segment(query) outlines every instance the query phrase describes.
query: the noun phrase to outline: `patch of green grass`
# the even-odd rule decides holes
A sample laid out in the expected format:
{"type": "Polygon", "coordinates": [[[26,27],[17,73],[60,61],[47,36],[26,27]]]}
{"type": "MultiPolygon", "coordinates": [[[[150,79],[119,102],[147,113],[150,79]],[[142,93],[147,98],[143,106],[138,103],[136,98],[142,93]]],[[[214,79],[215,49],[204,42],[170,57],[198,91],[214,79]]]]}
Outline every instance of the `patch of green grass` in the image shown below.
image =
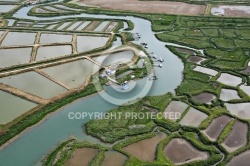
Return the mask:
{"type": "Polygon", "coordinates": [[[224,51],[216,49],[210,48],[212,49],[206,49],[205,52],[207,55],[217,59],[226,60],[231,60],[240,61],[244,53],[242,50],[232,51],[224,51]]]}
{"type": "Polygon", "coordinates": [[[209,90],[214,91],[215,89],[212,84],[207,83],[209,82],[204,82],[193,79],[183,79],[185,80],[181,83],[180,87],[179,85],[178,87],[176,91],[177,91],[177,95],[188,94],[197,94],[201,92],[209,90]]]}
{"type": "Polygon", "coordinates": [[[219,37],[219,34],[218,29],[201,29],[202,33],[206,36],[211,37],[219,37]]]}
{"type": "Polygon", "coordinates": [[[223,49],[232,49],[230,50],[235,49],[235,45],[233,40],[232,39],[218,38],[214,38],[210,41],[212,41],[216,47],[223,49]]]}

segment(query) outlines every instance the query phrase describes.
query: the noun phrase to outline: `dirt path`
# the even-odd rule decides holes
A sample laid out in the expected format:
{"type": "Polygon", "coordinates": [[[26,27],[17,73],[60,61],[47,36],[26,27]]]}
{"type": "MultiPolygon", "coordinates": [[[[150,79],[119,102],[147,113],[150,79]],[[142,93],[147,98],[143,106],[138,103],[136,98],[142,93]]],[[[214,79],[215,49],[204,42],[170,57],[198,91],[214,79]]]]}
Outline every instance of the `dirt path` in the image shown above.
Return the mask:
{"type": "Polygon", "coordinates": [[[80,2],[90,5],[99,6],[103,8],[105,8],[117,10],[125,10],[142,12],[153,13],[178,14],[181,15],[200,15],[204,13],[206,8],[206,6],[204,5],[200,5],[190,4],[179,2],[158,1],[149,1],[129,0],[80,0],[80,2]]]}

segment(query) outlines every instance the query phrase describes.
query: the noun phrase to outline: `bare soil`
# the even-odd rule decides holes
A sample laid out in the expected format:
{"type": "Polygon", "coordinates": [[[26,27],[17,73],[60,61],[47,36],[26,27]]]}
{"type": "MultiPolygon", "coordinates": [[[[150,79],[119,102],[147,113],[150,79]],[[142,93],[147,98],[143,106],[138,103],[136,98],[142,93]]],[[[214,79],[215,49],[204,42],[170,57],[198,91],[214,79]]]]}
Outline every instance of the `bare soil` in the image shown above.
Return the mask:
{"type": "Polygon", "coordinates": [[[157,1],[149,1],[129,0],[81,0],[80,2],[84,3],[85,4],[97,6],[104,8],[118,10],[122,10],[133,11],[149,13],[162,13],[171,14],[190,15],[199,15],[203,14],[206,8],[206,6],[202,5],[186,4],[188,3],[178,2],[157,1]]]}
{"type": "Polygon", "coordinates": [[[65,165],[66,166],[88,166],[88,165],[95,156],[97,155],[98,151],[97,149],[91,148],[80,148],[82,149],[77,149],[74,153],[71,158],[65,165]]]}

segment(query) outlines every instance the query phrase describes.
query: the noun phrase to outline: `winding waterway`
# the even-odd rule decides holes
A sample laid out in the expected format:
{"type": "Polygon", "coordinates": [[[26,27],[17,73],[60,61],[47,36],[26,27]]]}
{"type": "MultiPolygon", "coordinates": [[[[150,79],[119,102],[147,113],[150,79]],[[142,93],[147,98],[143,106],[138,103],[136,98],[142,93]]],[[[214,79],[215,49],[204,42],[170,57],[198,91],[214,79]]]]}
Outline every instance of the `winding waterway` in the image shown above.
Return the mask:
{"type": "MultiPolygon", "coordinates": [[[[68,115],[69,112],[105,112],[117,106],[105,101],[100,95],[96,94],[89,97],[78,100],[62,108],[46,118],[40,123],[22,133],[18,138],[0,152],[0,162],[6,166],[14,166],[18,163],[19,166],[26,166],[41,165],[41,160],[61,142],[66,140],[72,135],[79,139],[82,139],[100,143],[98,140],[86,135],[84,132],[83,124],[87,122],[90,119],[78,120],[69,120],[68,115]]],[[[67,18],[83,17],[113,19],[120,19],[131,20],[134,24],[134,28],[132,32],[141,34],[141,39],[134,43],[139,43],[143,42],[148,43],[148,52],[154,52],[158,58],[161,57],[164,59],[163,68],[155,68],[155,73],[159,79],[154,82],[147,95],[161,95],[170,92],[174,92],[174,90],[180,83],[182,79],[182,75],[183,65],[180,59],[165,47],[166,43],[157,40],[151,28],[151,22],[143,19],[129,16],[120,16],[94,15],[86,14],[45,18],[40,18],[26,15],[31,8],[32,7],[24,7],[17,12],[13,17],[35,20],[55,20],[67,18]]],[[[139,80],[133,90],[122,94],[114,90],[110,87],[106,87],[105,90],[114,97],[121,98],[125,98],[124,102],[135,99],[140,92],[144,90],[144,86],[147,79],[146,77],[145,79],[139,80]]]]}

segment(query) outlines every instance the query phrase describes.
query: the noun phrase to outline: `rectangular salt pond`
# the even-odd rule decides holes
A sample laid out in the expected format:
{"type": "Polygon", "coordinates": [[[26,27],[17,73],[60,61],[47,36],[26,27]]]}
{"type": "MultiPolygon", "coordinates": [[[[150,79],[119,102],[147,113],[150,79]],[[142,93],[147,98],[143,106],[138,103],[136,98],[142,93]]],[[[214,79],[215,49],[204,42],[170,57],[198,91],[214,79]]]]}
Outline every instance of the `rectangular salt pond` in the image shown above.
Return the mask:
{"type": "Polygon", "coordinates": [[[58,26],[57,30],[62,30],[70,24],[72,23],[70,22],[67,22],[63,23],[59,28],[58,26]]]}
{"type": "Polygon", "coordinates": [[[240,88],[242,90],[249,96],[250,96],[250,86],[241,85],[240,88]]]}
{"type": "Polygon", "coordinates": [[[35,39],[36,35],[36,33],[32,33],[18,32],[9,32],[3,41],[1,45],[3,46],[18,45],[27,45],[34,44],[35,39]]]}
{"type": "Polygon", "coordinates": [[[10,11],[16,7],[18,6],[16,5],[0,5],[0,13],[5,13],[10,11]]]}
{"type": "Polygon", "coordinates": [[[198,127],[202,122],[204,120],[208,117],[206,114],[194,108],[190,108],[190,109],[180,122],[181,125],[196,127],[198,127]]]}
{"type": "Polygon", "coordinates": [[[199,72],[213,76],[217,75],[219,73],[216,71],[208,68],[200,67],[202,66],[197,66],[192,70],[199,72]]]}
{"type": "Polygon", "coordinates": [[[109,39],[109,37],[105,37],[91,36],[77,36],[77,48],[78,52],[84,52],[92,50],[96,48],[102,47],[106,45],[106,44],[109,39]]]}
{"type": "MultiPolygon", "coordinates": [[[[164,116],[165,114],[166,113],[177,113],[182,114],[188,107],[189,106],[185,103],[178,101],[171,101],[171,102],[167,107],[164,112],[164,116]]],[[[165,118],[169,118],[170,116],[166,114],[165,118]]],[[[172,119],[171,120],[175,121],[178,119],[172,119]]]]}
{"type": "Polygon", "coordinates": [[[46,99],[51,98],[59,94],[65,93],[67,90],[59,85],[53,82],[39,74],[35,72],[25,72],[27,73],[22,73],[17,75],[0,78],[0,82],[6,84],[24,91],[41,97],[46,99]]]}
{"type": "Polygon", "coordinates": [[[47,43],[45,44],[50,43],[60,43],[71,42],[72,40],[72,35],[56,34],[43,34],[45,33],[41,34],[40,41],[40,43],[44,44],[47,43]]]}
{"type": "Polygon", "coordinates": [[[103,30],[109,23],[109,21],[105,21],[103,22],[93,31],[98,32],[99,32],[103,30]]]}
{"type": "Polygon", "coordinates": [[[36,104],[18,97],[0,90],[0,98],[1,102],[0,107],[0,124],[6,124],[12,121],[21,115],[32,109],[38,105],[36,104]]]}
{"type": "Polygon", "coordinates": [[[8,21],[8,26],[13,26],[13,25],[15,21],[16,20],[10,19],[5,20],[8,21]]]}
{"type": "Polygon", "coordinates": [[[232,100],[235,99],[240,99],[240,98],[237,91],[228,89],[221,89],[220,98],[221,100],[226,101],[232,100]]]}
{"type": "Polygon", "coordinates": [[[77,22],[76,22],[68,28],[66,29],[69,30],[73,30],[77,27],[83,22],[79,21],[77,22]]]}
{"type": "Polygon", "coordinates": [[[242,81],[243,80],[239,77],[229,74],[225,73],[220,74],[222,75],[217,79],[217,81],[227,85],[234,86],[235,86],[239,85],[242,81]]]}
{"type": "Polygon", "coordinates": [[[0,68],[10,67],[10,66],[22,64],[29,63],[31,57],[31,53],[32,49],[31,47],[29,48],[25,48],[7,49],[1,49],[0,52],[0,68]]]}
{"type": "Polygon", "coordinates": [[[87,21],[85,22],[76,29],[77,31],[81,31],[82,30],[87,26],[89,25],[91,21],[87,21]]]}
{"type": "Polygon", "coordinates": [[[53,29],[59,24],[53,24],[55,25],[51,25],[46,28],[47,29],[53,29]]]}
{"type": "Polygon", "coordinates": [[[50,59],[64,56],[72,54],[72,50],[71,45],[65,45],[61,46],[50,46],[40,47],[37,52],[36,59],[36,61],[38,61],[50,59]]]}
{"type": "Polygon", "coordinates": [[[81,60],[68,63],[60,65],[42,69],[42,71],[48,74],[55,79],[61,82],[62,82],[70,87],[75,88],[79,87],[79,86],[83,85],[87,77],[93,70],[94,64],[88,60],[84,59],[85,60],[81,60]]]}
{"type": "Polygon", "coordinates": [[[232,114],[243,119],[250,119],[250,112],[249,107],[250,109],[250,103],[246,103],[232,104],[226,103],[225,105],[230,112],[232,114]]]}

